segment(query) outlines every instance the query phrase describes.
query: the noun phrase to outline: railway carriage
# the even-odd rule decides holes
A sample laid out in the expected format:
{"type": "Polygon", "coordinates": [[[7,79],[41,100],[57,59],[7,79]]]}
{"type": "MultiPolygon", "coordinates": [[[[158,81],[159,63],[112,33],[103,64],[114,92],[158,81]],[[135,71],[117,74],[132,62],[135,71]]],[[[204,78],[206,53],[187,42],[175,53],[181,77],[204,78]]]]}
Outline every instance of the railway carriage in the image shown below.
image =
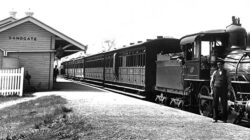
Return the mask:
{"type": "Polygon", "coordinates": [[[75,64],[74,66],[74,61],[72,58],[71,60],[63,62],[61,65],[62,65],[65,71],[64,76],[68,78],[74,78],[75,74],[74,73],[75,69],[74,71],[75,64]]]}
{"type": "Polygon", "coordinates": [[[128,89],[148,98],[150,98],[152,94],[151,94],[155,84],[156,67],[155,63],[156,59],[156,55],[161,52],[169,53],[174,52],[180,52],[179,44],[179,40],[172,38],[157,38],[159,39],[150,40],[146,42],[140,43],[123,48],[91,56],[84,58],[85,64],[85,80],[90,80],[101,83],[105,86],[111,86],[124,89],[128,89]]]}
{"type": "Polygon", "coordinates": [[[84,60],[84,72],[85,72],[84,74],[85,80],[94,81],[99,83],[103,83],[104,77],[104,55],[102,52],[101,54],[97,54],[92,56],[85,57],[84,60]]]}
{"type": "Polygon", "coordinates": [[[74,62],[74,78],[78,80],[83,80],[84,78],[84,58],[83,57],[79,57],[73,60],[74,62]]]}
{"type": "Polygon", "coordinates": [[[117,50],[112,51],[105,54],[106,59],[105,60],[105,61],[110,64],[106,66],[108,67],[105,67],[105,84],[107,85],[118,86],[118,87],[130,89],[138,91],[145,91],[145,67],[146,61],[145,57],[146,53],[146,47],[145,47],[142,42],[141,44],[134,45],[124,48],[117,50]]]}
{"type": "Polygon", "coordinates": [[[157,58],[157,53],[173,53],[181,51],[179,45],[179,39],[158,37],[157,39],[150,40],[119,49],[90,56],[82,58],[73,59],[69,61],[62,64],[65,68],[65,76],[70,78],[74,78],[97,83],[101,84],[104,86],[110,86],[129,90],[139,94],[148,98],[152,98],[154,87],[155,86],[156,66],[155,62],[157,58]]]}

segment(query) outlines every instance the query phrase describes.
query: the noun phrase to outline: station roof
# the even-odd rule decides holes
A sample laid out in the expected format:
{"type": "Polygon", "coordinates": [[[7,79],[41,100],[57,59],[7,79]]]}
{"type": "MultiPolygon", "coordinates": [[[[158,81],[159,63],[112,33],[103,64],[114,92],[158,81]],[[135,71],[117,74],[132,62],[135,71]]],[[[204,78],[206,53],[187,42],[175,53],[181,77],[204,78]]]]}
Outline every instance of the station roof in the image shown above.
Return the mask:
{"type": "Polygon", "coordinates": [[[87,47],[87,46],[82,44],[75,40],[58,31],[51,27],[47,25],[42,22],[31,16],[28,16],[18,20],[12,17],[10,17],[0,21],[0,33],[4,31],[12,28],[24,23],[29,22],[30,22],[38,26],[55,35],[56,37],[55,46],[55,50],[56,50],[60,47],[62,48],[64,52],[62,57],[72,54],[79,51],[85,51],[86,53],[87,47]]]}

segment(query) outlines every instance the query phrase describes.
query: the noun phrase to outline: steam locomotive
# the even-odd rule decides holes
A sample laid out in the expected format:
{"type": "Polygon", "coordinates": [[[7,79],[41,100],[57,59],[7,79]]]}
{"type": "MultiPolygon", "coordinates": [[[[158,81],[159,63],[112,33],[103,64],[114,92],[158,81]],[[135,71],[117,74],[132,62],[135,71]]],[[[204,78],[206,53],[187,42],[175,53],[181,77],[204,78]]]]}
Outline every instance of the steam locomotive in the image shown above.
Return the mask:
{"type": "Polygon", "coordinates": [[[225,61],[224,65],[230,74],[232,82],[232,88],[229,93],[228,107],[233,123],[238,123],[243,119],[250,120],[250,50],[250,36],[240,24],[240,19],[233,17],[232,24],[221,30],[211,30],[184,36],[180,39],[158,37],[157,39],[149,40],[115,50],[81,58],[75,59],[62,63],[65,70],[65,77],[72,78],[97,83],[103,86],[116,87],[124,90],[126,89],[136,91],[133,93],[141,95],[150,100],[153,100],[159,103],[182,108],[197,108],[200,114],[208,117],[212,117],[212,98],[210,86],[209,87],[211,73],[216,69],[216,60],[220,59],[225,61]]]}

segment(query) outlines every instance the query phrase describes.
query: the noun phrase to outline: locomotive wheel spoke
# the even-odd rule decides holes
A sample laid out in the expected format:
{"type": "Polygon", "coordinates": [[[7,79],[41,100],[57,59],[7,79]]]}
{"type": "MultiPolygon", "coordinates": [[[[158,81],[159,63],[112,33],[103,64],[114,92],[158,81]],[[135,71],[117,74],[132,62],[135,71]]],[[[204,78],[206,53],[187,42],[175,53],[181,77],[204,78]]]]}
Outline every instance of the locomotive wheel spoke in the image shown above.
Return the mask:
{"type": "Polygon", "coordinates": [[[200,108],[201,115],[206,116],[208,116],[209,117],[211,113],[211,111],[212,109],[210,104],[209,101],[207,101],[203,103],[202,108],[200,108]]]}
{"type": "Polygon", "coordinates": [[[204,85],[203,85],[200,90],[198,98],[199,107],[199,111],[201,115],[209,117],[213,116],[212,115],[212,100],[206,99],[201,97],[204,96],[211,96],[210,94],[210,90],[208,86],[204,85]]]}
{"type": "Polygon", "coordinates": [[[241,112],[239,112],[240,110],[235,108],[238,108],[235,105],[235,101],[237,100],[236,98],[236,94],[234,88],[230,88],[232,89],[228,92],[229,97],[228,95],[229,99],[228,97],[228,118],[227,122],[233,123],[236,124],[240,123],[242,118],[243,117],[241,112]]]}

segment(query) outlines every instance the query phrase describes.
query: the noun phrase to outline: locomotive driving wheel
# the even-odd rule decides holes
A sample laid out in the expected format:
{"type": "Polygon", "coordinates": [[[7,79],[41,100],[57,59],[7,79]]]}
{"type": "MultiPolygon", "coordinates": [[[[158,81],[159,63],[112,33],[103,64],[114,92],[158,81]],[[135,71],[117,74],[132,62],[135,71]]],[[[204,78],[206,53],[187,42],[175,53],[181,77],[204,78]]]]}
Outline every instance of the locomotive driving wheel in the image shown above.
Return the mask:
{"type": "Polygon", "coordinates": [[[237,107],[236,102],[237,98],[236,100],[236,93],[233,87],[228,91],[228,118],[227,122],[237,124],[241,122],[243,115],[242,117],[242,113],[241,110],[237,107]]]}
{"type": "Polygon", "coordinates": [[[199,109],[199,113],[204,116],[211,117],[212,117],[212,96],[210,94],[210,89],[207,85],[203,85],[200,90],[199,93],[198,97],[199,109]]]}

